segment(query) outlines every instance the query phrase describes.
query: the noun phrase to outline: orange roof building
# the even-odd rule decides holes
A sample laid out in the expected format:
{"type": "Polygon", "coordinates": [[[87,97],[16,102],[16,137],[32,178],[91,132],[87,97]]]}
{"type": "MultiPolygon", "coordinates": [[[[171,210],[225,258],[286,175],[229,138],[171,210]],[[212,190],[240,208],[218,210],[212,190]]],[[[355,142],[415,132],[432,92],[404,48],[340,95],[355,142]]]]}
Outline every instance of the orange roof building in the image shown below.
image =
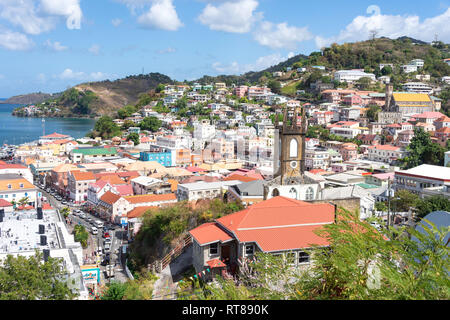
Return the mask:
{"type": "Polygon", "coordinates": [[[198,272],[209,266],[211,260],[218,259],[226,262],[227,266],[238,265],[246,259],[253,257],[256,252],[263,252],[276,254],[289,252],[293,253],[297,265],[309,262],[309,256],[303,251],[307,248],[311,248],[313,245],[326,246],[330,245],[327,240],[316,235],[315,231],[321,228],[325,225],[335,223],[335,207],[327,203],[315,204],[279,196],[255,204],[242,211],[219,218],[215,222],[203,224],[189,232],[194,239],[193,258],[193,264],[198,272]]]}

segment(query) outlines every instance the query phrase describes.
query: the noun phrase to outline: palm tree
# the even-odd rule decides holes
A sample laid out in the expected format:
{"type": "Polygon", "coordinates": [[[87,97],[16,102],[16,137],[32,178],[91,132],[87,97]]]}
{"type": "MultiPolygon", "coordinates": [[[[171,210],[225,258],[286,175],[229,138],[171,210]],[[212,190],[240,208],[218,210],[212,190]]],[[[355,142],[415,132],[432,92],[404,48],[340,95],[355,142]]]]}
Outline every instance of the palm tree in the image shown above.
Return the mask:
{"type": "Polygon", "coordinates": [[[70,215],[70,209],[67,207],[65,207],[60,210],[60,211],[63,215],[65,218],[68,217],[69,213],[70,215]]]}

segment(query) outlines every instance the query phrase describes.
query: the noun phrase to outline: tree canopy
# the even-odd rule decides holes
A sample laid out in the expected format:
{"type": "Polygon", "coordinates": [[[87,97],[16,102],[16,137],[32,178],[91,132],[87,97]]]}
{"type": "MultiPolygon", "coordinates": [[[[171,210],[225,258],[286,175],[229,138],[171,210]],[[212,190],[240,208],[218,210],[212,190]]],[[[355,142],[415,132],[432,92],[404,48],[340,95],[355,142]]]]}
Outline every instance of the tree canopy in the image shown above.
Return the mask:
{"type": "Polygon", "coordinates": [[[329,246],[325,247],[313,246],[308,252],[313,260],[309,268],[303,269],[291,267],[292,256],[288,254],[279,256],[263,253],[257,253],[256,258],[242,267],[243,274],[237,286],[232,280],[218,279],[219,285],[207,284],[185,280],[192,283],[193,293],[188,295],[179,294],[179,299],[238,300],[401,300],[441,299],[447,301],[450,297],[450,281],[448,274],[450,263],[448,256],[449,250],[444,240],[450,228],[437,228],[432,226],[421,233],[411,228],[389,229],[380,232],[368,223],[360,220],[358,215],[340,209],[335,224],[330,224],[317,231],[318,235],[329,240],[329,246]]]}
{"type": "Polygon", "coordinates": [[[3,261],[3,265],[0,268],[0,300],[70,300],[75,298],[75,294],[68,286],[65,280],[63,280],[66,275],[66,271],[61,268],[60,260],[50,257],[47,262],[43,262],[41,253],[37,251],[35,255],[28,258],[21,256],[14,257],[10,255],[3,261]]]}
{"type": "Polygon", "coordinates": [[[421,127],[420,129],[414,128],[414,136],[411,140],[407,148],[408,154],[405,158],[402,159],[403,165],[405,169],[407,169],[418,166],[422,164],[439,165],[443,165],[444,158],[445,148],[436,143],[432,142],[431,138],[429,133],[424,131],[421,127]]]}
{"type": "Polygon", "coordinates": [[[152,116],[153,117],[145,117],[139,125],[142,130],[146,130],[154,132],[158,131],[161,127],[162,123],[162,121],[157,118],[152,116]]]}

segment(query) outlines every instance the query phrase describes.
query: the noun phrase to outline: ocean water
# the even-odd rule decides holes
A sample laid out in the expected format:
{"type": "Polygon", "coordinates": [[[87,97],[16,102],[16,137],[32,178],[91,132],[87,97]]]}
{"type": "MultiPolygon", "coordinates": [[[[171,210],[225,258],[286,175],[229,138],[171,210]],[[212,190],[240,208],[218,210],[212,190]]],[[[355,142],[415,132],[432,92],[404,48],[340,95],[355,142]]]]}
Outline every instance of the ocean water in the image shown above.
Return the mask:
{"type": "Polygon", "coordinates": [[[41,118],[28,118],[12,116],[11,112],[20,105],[0,104],[0,145],[9,144],[14,144],[16,145],[37,140],[38,140],[40,136],[50,134],[55,132],[69,135],[75,138],[80,138],[85,136],[95,125],[95,120],[91,119],[61,118],[46,118],[44,123],[41,118]]]}

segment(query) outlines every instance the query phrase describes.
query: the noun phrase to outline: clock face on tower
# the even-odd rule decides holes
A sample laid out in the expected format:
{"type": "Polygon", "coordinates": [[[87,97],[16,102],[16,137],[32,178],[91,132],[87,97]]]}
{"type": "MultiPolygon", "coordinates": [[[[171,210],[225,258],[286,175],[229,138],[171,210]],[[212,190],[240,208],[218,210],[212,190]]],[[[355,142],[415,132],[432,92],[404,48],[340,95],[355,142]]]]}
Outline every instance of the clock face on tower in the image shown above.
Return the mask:
{"type": "Polygon", "coordinates": [[[290,167],[293,169],[297,168],[298,163],[296,162],[298,161],[291,161],[290,163],[290,167]]]}

